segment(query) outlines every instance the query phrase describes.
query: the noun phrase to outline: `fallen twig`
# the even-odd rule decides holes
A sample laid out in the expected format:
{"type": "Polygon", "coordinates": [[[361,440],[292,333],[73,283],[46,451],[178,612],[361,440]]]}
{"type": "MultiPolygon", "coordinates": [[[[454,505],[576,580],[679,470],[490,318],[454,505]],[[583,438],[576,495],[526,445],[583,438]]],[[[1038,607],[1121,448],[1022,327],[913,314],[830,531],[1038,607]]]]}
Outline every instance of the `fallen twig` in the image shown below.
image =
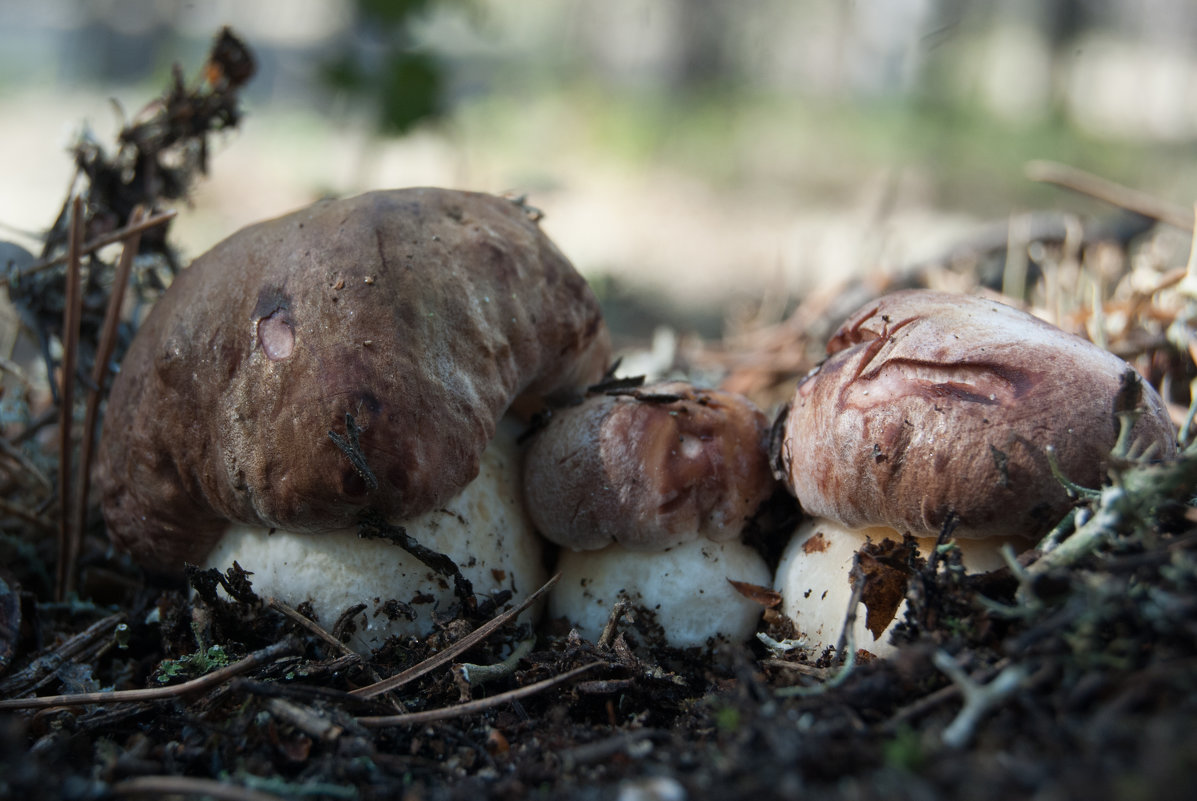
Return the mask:
{"type": "Polygon", "coordinates": [[[1187,231],[1194,231],[1194,222],[1192,210],[1161,200],[1147,193],[1124,186],[1076,168],[1056,162],[1046,161],[1031,161],[1025,167],[1026,176],[1032,181],[1049,183],[1066,188],[1187,231]]]}
{"type": "Polygon", "coordinates": [[[563,751],[558,754],[563,766],[567,770],[574,770],[577,766],[603,763],[620,754],[625,754],[632,757],[642,756],[653,747],[651,740],[669,741],[669,732],[653,729],[637,729],[618,733],[597,741],[585,743],[563,751]]]}
{"type": "MultiPolygon", "coordinates": [[[[375,509],[367,507],[358,517],[358,536],[364,539],[382,539],[396,545],[439,574],[453,581],[454,593],[464,610],[471,615],[476,609],[476,600],[472,584],[464,575],[454,560],[447,555],[426,547],[408,534],[403,526],[391,523],[375,509]]],[[[359,447],[346,452],[355,463],[355,469],[367,468],[359,447]],[[356,463],[357,457],[361,457],[361,468],[356,463]]],[[[356,426],[351,415],[347,414],[346,421],[352,441],[345,443],[349,446],[356,444],[356,435],[352,433],[356,426]]],[[[341,439],[330,431],[334,443],[341,439]]]]}
{"type": "Polygon", "coordinates": [[[307,630],[345,656],[359,656],[349,646],[339,640],[318,624],[304,616],[296,610],[285,603],[273,597],[266,599],[267,605],[281,613],[286,617],[307,630]]]}
{"type": "Polygon", "coordinates": [[[56,586],[56,599],[62,602],[74,588],[74,566],[78,538],[72,528],[73,519],[70,512],[72,436],[75,376],[82,305],[80,244],[83,234],[83,200],[77,194],[72,200],[68,247],[68,267],[62,329],[63,357],[61,367],[61,387],[59,393],[59,440],[58,495],[60,516],[56,586]]]}
{"type": "Polygon", "coordinates": [[[352,691],[353,695],[363,698],[372,698],[406,684],[435,669],[449,663],[460,654],[470,649],[528,608],[546,593],[560,578],[560,572],[516,607],[497,616],[462,638],[449,647],[407,670],[376,683],[352,691]]]}
{"type": "Polygon", "coordinates": [[[566,682],[605,663],[596,661],[571,670],[557,676],[510,691],[486,698],[439,709],[390,716],[368,717],[357,717],[357,722],[368,728],[377,728],[391,726],[408,726],[471,715],[507,703],[529,697],[549,688],[566,682]]]}
{"type": "Polygon", "coordinates": [[[628,605],[627,600],[617,600],[613,603],[607,620],[595,645],[601,650],[605,650],[610,648],[618,631],[618,622],[626,610],[628,605]]]}
{"type": "Polygon", "coordinates": [[[201,795],[225,801],[283,801],[281,796],[247,788],[224,781],[182,776],[163,775],[159,776],[142,776],[115,783],[108,788],[111,793],[118,796],[151,795],[159,797],[169,795],[201,795]]]}
{"type": "Polygon", "coordinates": [[[487,664],[460,663],[453,666],[454,673],[460,675],[465,684],[469,686],[477,686],[513,674],[519,661],[530,653],[536,641],[535,637],[531,637],[518,644],[507,658],[498,663],[487,664]]]}
{"type": "Polygon", "coordinates": [[[287,723],[314,738],[326,742],[335,741],[345,729],[308,707],[297,704],[282,698],[268,698],[265,705],[275,718],[287,723]]]}
{"type": "MultiPolygon", "coordinates": [[[[79,248],[80,258],[103,248],[157,227],[173,219],[178,213],[172,209],[164,211],[91,240],[79,248]]],[[[69,257],[65,255],[37,262],[14,276],[4,278],[6,284],[19,283],[22,279],[42,271],[61,265],[67,261],[69,257]]]]}
{"type": "Polygon", "coordinates": [[[249,655],[233,664],[183,683],[166,687],[115,691],[68,694],[62,695],[0,700],[0,710],[13,709],[43,709],[48,707],[114,703],[151,702],[176,699],[220,684],[240,674],[284,656],[296,654],[303,649],[297,638],[289,637],[249,655]]]}
{"type": "Polygon", "coordinates": [[[19,695],[34,691],[51,676],[60,666],[85,654],[98,639],[108,636],[109,631],[124,620],[124,614],[112,614],[94,623],[82,632],[72,636],[52,651],[39,657],[19,672],[0,683],[0,694],[19,695]]]}
{"type": "Polygon", "coordinates": [[[832,676],[821,683],[811,686],[795,685],[778,689],[775,694],[780,698],[799,696],[818,695],[843,683],[852,674],[856,666],[855,628],[858,607],[862,600],[867,578],[861,569],[859,553],[854,556],[851,574],[852,591],[845,617],[835,648],[835,662],[838,668],[832,676]]]}
{"type": "MultiPolygon", "coordinates": [[[[69,551],[65,560],[69,570],[68,589],[73,587],[74,566],[77,561],[86,524],[91,477],[91,465],[100,406],[108,373],[108,366],[116,344],[121,308],[133,261],[140,247],[140,232],[134,231],[124,242],[105,315],[91,378],[93,386],[87,400],[80,447],[78,481],[79,486],[74,513],[74,521],[68,540],[69,551]]],[[[144,210],[139,206],[132,213],[130,228],[139,223],[144,216],[144,210]]]]}

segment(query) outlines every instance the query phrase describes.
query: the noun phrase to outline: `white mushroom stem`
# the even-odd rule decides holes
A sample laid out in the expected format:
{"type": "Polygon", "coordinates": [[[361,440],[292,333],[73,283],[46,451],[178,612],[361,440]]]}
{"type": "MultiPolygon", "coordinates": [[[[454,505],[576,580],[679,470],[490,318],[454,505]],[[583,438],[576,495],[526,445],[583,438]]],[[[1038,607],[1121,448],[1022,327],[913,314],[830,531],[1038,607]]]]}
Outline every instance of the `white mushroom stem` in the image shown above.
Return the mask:
{"type": "Polygon", "coordinates": [[[633,609],[650,611],[662,629],[666,644],[676,647],[702,646],[712,639],[738,643],[751,637],[763,610],[759,604],[741,595],[727,579],[767,586],[771,577],[762,555],[749,546],[737,541],[718,543],[703,538],[660,552],[632,551],[618,544],[594,551],[562,551],[557,567],[563,575],[549,597],[549,615],[566,618],[584,638],[597,642],[615,602],[625,599],[633,609]]]}
{"type": "MultiPolygon", "coordinates": [[[[367,608],[352,619],[356,629],[348,645],[363,654],[383,644],[389,636],[421,636],[433,630],[433,612],[443,612],[455,601],[453,583],[390,541],[360,539],[356,528],[322,533],[297,533],[237,525],[231,527],[208,557],[204,566],[226,570],[235,561],[253,574],[250,578],[255,591],[262,597],[275,597],[293,607],[308,601],[320,624],[330,629],[345,610],[362,603],[367,608]]],[[[425,547],[451,557],[480,598],[502,590],[510,590],[516,603],[546,581],[541,542],[524,513],[519,480],[517,436],[520,424],[504,420],[483,456],[478,477],[442,508],[401,523],[409,535],[425,547]]]]}
{"type": "MultiPolygon", "coordinates": [[[[856,553],[868,542],[880,543],[887,539],[901,541],[901,534],[888,526],[853,529],[823,518],[813,518],[802,523],[792,536],[780,560],[773,586],[782,596],[781,611],[793,620],[809,647],[816,654],[837,643],[849,612],[853,591],[850,576],[856,553]]],[[[997,537],[983,540],[959,539],[952,541],[959,550],[965,570],[969,573],[985,572],[1004,566],[1001,545],[1010,544],[1019,550],[1032,544],[1022,538],[997,537]]],[[[892,654],[895,649],[888,639],[894,623],[902,618],[907,604],[903,600],[882,632],[876,638],[867,626],[866,609],[863,603],[858,604],[851,634],[856,647],[882,657],[892,654]]],[[[936,546],[936,538],[917,538],[918,547],[922,556],[928,556],[936,546]]]]}

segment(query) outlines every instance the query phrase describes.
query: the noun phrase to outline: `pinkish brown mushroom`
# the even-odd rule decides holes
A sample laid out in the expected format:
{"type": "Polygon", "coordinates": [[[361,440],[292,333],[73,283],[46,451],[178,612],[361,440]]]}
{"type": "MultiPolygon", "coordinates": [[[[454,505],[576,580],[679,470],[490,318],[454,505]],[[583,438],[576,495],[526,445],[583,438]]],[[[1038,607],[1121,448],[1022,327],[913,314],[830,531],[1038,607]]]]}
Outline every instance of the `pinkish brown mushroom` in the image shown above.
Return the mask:
{"type": "MultiPolygon", "coordinates": [[[[440,511],[474,479],[501,417],[514,406],[527,413],[546,402],[573,396],[602,375],[609,357],[608,339],[596,300],[585,282],[518,204],[496,196],[437,189],[406,189],[324,202],[238,232],[195,261],[154,307],[131,347],[110,393],[101,448],[100,489],[103,509],[114,543],[149,565],[177,571],[185,561],[201,563],[232,524],[306,534],[353,527],[366,508],[397,522],[440,511]]],[[[485,574],[506,572],[490,562],[485,574]]],[[[535,589],[521,580],[520,593],[535,589]]]]}
{"type": "MultiPolygon", "coordinates": [[[[816,647],[833,644],[847,613],[853,557],[865,542],[912,534],[926,553],[945,526],[950,526],[968,571],[1000,567],[1000,545],[1029,545],[1064,517],[1073,500],[1051,469],[1048,453],[1053,452],[1063,475],[1080,485],[1096,487],[1104,480],[1124,412],[1139,408],[1131,434],[1137,452],[1167,457],[1176,453],[1175,432],[1159,396],[1121,359],[1026,313],[989,299],[925,291],[902,291],[882,298],[853,314],[830,340],[827,359],[799,384],[785,418],[777,455],[780,472],[804,509],[816,518],[799,529],[783,556],[773,585],[783,594],[783,608],[816,647]]],[[[884,638],[891,620],[865,634],[863,609],[858,617],[857,644],[881,654],[890,650],[884,638]]]]}
{"type": "Polygon", "coordinates": [[[665,382],[630,391],[594,395],[579,405],[555,412],[549,425],[534,437],[525,459],[525,492],[535,527],[547,538],[563,546],[558,567],[564,575],[549,597],[550,614],[568,618],[585,637],[597,638],[613,603],[621,596],[656,613],[670,645],[700,645],[713,636],[742,640],[753,630],[762,608],[740,595],[726,579],[766,585],[770,577],[762,556],[739,539],[748,521],[775,487],[767,456],[767,418],[746,399],[723,391],[698,389],[681,382],[665,382]]]}
{"type": "Polygon", "coordinates": [[[1117,356],[1015,308],[984,298],[914,290],[891,294],[861,309],[844,323],[828,345],[829,358],[799,384],[784,423],[779,468],[804,509],[812,515],[833,519],[853,528],[887,525],[920,537],[937,536],[951,515],[956,518],[956,537],[1040,536],[1061,519],[1073,501],[1049,468],[1048,449],[1052,449],[1064,476],[1081,485],[1098,486],[1104,479],[1120,424],[1116,410],[1137,397],[1142,412],[1131,434],[1141,447],[1165,458],[1175,453],[1175,430],[1157,393],[1117,356]]]}

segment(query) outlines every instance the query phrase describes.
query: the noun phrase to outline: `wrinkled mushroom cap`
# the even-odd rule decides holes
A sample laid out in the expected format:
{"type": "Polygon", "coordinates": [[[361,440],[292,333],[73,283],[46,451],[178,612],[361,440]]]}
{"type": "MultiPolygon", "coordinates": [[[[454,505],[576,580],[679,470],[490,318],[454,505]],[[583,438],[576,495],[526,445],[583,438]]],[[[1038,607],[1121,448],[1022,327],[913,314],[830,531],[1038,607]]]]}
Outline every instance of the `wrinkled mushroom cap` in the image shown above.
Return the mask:
{"type": "MultiPolygon", "coordinates": [[[[1051,472],[1045,448],[1054,447],[1063,474],[1080,485],[1101,485],[1120,426],[1115,410],[1135,395],[1133,369],[1116,356],[1019,310],[988,299],[918,290],[894,293],[864,307],[845,322],[829,343],[829,358],[797,387],[784,427],[778,466],[806,512],[857,528],[882,524],[920,536],[936,536],[952,512],[959,518],[956,536],[1042,535],[1064,515],[1071,501],[1051,472]]],[[[1160,457],[1175,453],[1175,432],[1157,393],[1140,381],[1142,414],[1132,434],[1142,447],[1153,446],[1160,457]]]]}
{"type": "Polygon", "coordinates": [[[574,550],[593,550],[617,543],[631,550],[661,550],[704,537],[719,542],[738,538],[748,520],[775,488],[767,453],[768,421],[746,398],[722,391],[697,389],[684,382],[663,382],[622,394],[593,395],[579,405],[556,411],[546,428],[535,435],[525,459],[525,492],[533,522],[546,538],[574,550]]]}
{"type": "Polygon", "coordinates": [[[479,459],[500,417],[513,403],[575,393],[602,375],[610,349],[596,300],[587,285],[518,204],[495,196],[437,189],[406,189],[322,202],[283,217],[246,228],[217,245],[181,274],[149,315],[130,349],[110,394],[101,449],[100,487],[103,509],[115,542],[145,561],[173,568],[202,558],[230,520],[299,532],[351,526],[364,506],[399,521],[432,510],[463,488],[478,472],[479,459]],[[355,417],[367,471],[359,470],[328,433],[352,441],[345,415],[355,417]]]}

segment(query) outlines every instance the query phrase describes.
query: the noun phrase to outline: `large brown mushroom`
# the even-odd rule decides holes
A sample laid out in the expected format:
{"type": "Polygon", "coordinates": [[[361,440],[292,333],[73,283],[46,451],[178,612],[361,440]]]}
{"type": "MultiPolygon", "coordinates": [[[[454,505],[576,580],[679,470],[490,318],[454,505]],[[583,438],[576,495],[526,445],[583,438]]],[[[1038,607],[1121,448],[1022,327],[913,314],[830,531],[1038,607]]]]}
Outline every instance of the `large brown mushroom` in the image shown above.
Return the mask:
{"type": "MultiPolygon", "coordinates": [[[[1123,420],[1138,410],[1131,437],[1136,453],[1168,458],[1176,452],[1174,428],[1157,393],[1124,360],[1015,308],[984,298],[914,290],[888,295],[854,313],[830,340],[827,359],[799,384],[785,418],[778,455],[779,470],[805,511],[817,519],[797,532],[780,564],[774,586],[783,593],[783,608],[818,647],[834,642],[846,612],[852,556],[866,542],[913,535],[926,552],[946,525],[957,540],[967,569],[986,570],[1000,565],[999,545],[1029,545],[1064,517],[1073,500],[1050,466],[1049,453],[1053,453],[1063,477],[1092,488],[1103,483],[1123,420]]],[[[866,640],[861,613],[857,641],[876,651],[886,651],[883,626],[875,626],[866,640]]]]}
{"type": "Polygon", "coordinates": [[[585,282],[518,204],[495,196],[437,189],[406,189],[326,201],[238,232],[193,262],[155,306],[132,345],[112,389],[104,424],[99,483],[104,513],[114,542],[148,564],[171,570],[202,561],[232,523],[293,532],[319,532],[355,526],[366,508],[392,521],[409,521],[442,508],[478,475],[480,461],[502,415],[513,407],[526,414],[547,401],[570,397],[602,376],[609,357],[609,343],[596,300],[585,282]]]}
{"type": "Polygon", "coordinates": [[[749,520],[775,487],[767,456],[768,420],[747,399],[723,391],[699,389],[682,382],[663,382],[632,390],[593,395],[577,406],[558,411],[532,441],[525,459],[525,491],[533,521],[544,536],[564,547],[557,565],[563,576],[549,597],[550,614],[567,618],[585,636],[596,639],[615,601],[622,598],[656,613],[667,643],[677,646],[701,645],[712,637],[734,640],[749,636],[762,608],[739,594],[727,579],[766,585],[770,575],[761,554],[739,540],[749,520]]]}

